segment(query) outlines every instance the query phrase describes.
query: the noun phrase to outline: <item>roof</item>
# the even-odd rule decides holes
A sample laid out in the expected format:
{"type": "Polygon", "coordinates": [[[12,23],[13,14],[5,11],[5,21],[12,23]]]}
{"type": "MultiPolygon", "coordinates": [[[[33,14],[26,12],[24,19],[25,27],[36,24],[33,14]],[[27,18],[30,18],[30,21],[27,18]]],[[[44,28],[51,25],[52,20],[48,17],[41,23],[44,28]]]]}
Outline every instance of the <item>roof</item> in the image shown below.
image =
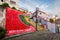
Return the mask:
{"type": "Polygon", "coordinates": [[[56,18],[56,23],[59,24],[60,24],[60,18],[58,18],[57,20],[56,18]]]}

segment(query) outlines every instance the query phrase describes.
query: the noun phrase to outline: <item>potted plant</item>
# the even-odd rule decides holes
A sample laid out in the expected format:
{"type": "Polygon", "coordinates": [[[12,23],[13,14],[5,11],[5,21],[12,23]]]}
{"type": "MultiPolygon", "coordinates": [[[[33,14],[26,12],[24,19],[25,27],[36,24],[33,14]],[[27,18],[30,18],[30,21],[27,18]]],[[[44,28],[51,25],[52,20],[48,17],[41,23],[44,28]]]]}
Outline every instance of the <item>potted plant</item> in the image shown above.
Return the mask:
{"type": "Polygon", "coordinates": [[[11,8],[16,10],[16,8],[14,7],[11,8]]]}
{"type": "Polygon", "coordinates": [[[8,3],[3,3],[2,6],[3,8],[10,7],[8,3]]]}
{"type": "Polygon", "coordinates": [[[2,3],[0,6],[2,9],[2,13],[4,11],[6,7],[10,7],[8,3],[2,3]]]}
{"type": "Polygon", "coordinates": [[[0,27],[0,39],[4,38],[6,33],[6,30],[4,28],[0,27]]]}
{"type": "Polygon", "coordinates": [[[53,23],[55,21],[51,18],[50,17],[50,22],[53,23]]]}

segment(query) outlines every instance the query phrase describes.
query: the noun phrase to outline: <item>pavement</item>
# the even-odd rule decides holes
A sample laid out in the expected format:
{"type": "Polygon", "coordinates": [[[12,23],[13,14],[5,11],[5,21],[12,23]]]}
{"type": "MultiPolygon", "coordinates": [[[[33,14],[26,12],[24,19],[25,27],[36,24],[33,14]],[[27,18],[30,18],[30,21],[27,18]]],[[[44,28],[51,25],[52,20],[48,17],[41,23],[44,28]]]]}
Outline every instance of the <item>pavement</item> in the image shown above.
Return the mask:
{"type": "Polygon", "coordinates": [[[3,40],[60,40],[60,34],[53,33],[47,32],[39,32],[41,31],[33,33],[32,33],[20,36],[10,38],[6,39],[3,40]]]}

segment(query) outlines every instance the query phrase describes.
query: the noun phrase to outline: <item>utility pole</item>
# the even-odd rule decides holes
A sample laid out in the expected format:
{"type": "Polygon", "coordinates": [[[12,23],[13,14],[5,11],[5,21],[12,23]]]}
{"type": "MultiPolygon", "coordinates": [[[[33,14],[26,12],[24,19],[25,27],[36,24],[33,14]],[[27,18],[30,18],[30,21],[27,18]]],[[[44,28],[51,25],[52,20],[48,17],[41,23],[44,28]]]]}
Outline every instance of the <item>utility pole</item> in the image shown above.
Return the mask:
{"type": "Polygon", "coordinates": [[[37,27],[38,19],[37,19],[39,8],[36,8],[36,13],[35,11],[36,15],[36,29],[37,31],[37,27]]]}

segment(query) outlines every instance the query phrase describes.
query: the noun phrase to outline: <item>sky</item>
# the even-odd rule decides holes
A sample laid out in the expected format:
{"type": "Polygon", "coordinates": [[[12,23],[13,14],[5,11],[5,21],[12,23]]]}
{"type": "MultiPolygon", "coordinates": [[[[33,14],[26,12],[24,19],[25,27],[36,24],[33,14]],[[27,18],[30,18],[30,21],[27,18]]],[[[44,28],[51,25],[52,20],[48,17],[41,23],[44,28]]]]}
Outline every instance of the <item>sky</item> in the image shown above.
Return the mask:
{"type": "Polygon", "coordinates": [[[57,15],[58,15],[59,18],[60,16],[60,0],[19,0],[19,3],[18,4],[20,8],[26,9],[32,12],[34,12],[37,6],[38,7],[39,7],[40,10],[50,14],[57,15]]]}

